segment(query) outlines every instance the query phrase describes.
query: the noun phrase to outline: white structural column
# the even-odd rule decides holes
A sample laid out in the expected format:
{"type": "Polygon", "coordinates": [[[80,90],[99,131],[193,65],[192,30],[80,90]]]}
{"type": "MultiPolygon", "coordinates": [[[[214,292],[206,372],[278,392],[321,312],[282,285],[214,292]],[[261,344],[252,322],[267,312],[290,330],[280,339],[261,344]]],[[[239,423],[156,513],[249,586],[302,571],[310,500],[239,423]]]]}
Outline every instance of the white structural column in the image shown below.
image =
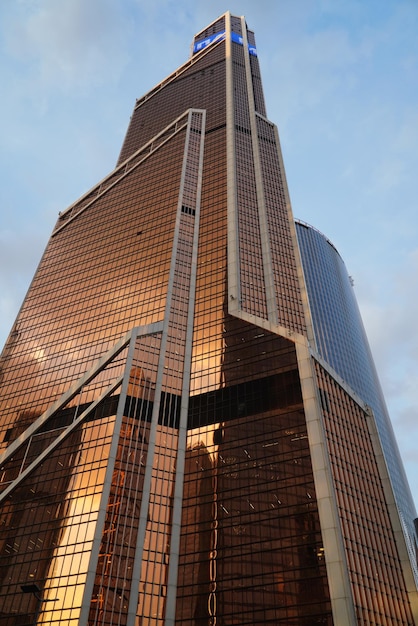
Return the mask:
{"type": "Polygon", "coordinates": [[[199,158],[197,170],[196,200],[193,207],[195,211],[192,253],[190,269],[190,282],[188,304],[186,337],[185,338],[183,381],[182,385],[177,459],[172,520],[172,528],[170,548],[165,618],[165,626],[173,626],[175,621],[178,569],[180,546],[181,520],[183,505],[183,490],[187,432],[188,408],[189,400],[194,314],[198,247],[200,212],[200,206],[202,182],[206,112],[198,111],[201,116],[199,158]]]}
{"type": "Polygon", "coordinates": [[[239,314],[241,300],[239,256],[238,231],[236,179],[235,136],[234,103],[233,76],[231,28],[231,16],[228,11],[225,15],[226,38],[225,40],[226,62],[226,127],[227,149],[227,226],[228,244],[227,248],[228,260],[228,312],[235,315],[239,314]]]}
{"type": "Polygon", "coordinates": [[[312,359],[306,338],[302,338],[296,344],[299,371],[313,472],[323,543],[334,623],[339,626],[356,626],[357,622],[355,615],[353,600],[340,524],[332,481],[331,469],[315,375],[314,375],[312,359]]]}

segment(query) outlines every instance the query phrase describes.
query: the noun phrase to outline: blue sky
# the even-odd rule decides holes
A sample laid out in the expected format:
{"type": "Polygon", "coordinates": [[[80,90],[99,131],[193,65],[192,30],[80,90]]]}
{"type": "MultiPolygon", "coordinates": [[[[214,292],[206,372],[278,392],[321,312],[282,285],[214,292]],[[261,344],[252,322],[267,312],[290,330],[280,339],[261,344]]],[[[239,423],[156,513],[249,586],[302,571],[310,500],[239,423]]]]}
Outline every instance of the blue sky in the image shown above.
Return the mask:
{"type": "Polygon", "coordinates": [[[114,168],[135,100],[188,59],[193,34],[227,10],[246,16],[248,24],[255,31],[269,119],[278,124],[294,214],[319,228],[338,248],[355,283],[355,288],[413,493],[418,503],[418,325],[418,220],[416,207],[418,190],[418,0],[247,0],[224,2],[209,0],[2,0],[0,8],[0,74],[3,84],[0,108],[0,344],[3,345],[59,213],[114,168]]]}

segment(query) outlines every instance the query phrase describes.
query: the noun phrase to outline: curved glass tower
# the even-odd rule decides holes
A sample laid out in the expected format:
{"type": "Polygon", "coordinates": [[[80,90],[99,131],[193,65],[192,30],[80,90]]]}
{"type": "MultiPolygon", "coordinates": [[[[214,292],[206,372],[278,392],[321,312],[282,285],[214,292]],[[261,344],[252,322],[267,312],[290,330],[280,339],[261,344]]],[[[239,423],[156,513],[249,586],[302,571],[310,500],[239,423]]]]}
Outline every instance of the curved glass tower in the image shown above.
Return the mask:
{"type": "Polygon", "coordinates": [[[351,279],[340,255],[334,245],[318,230],[300,220],[296,220],[296,229],[306,283],[317,349],[319,353],[368,405],[373,409],[395,497],[400,514],[416,578],[418,581],[417,556],[417,538],[414,522],[416,512],[384,398],[355,296],[351,279]]]}

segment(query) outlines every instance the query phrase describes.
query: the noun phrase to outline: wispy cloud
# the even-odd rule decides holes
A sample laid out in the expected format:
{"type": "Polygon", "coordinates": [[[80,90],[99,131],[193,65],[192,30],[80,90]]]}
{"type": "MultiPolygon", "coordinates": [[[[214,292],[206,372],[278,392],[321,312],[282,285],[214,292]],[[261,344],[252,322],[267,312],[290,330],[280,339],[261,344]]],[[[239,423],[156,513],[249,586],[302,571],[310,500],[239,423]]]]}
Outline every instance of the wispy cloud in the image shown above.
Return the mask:
{"type": "Polygon", "coordinates": [[[105,81],[114,81],[127,61],[126,42],[132,29],[132,25],[115,2],[108,0],[90,0],[86,2],[79,0],[58,3],[53,0],[43,0],[43,3],[33,3],[31,10],[23,10],[10,16],[5,31],[8,52],[23,64],[28,64],[33,68],[34,76],[44,88],[62,90],[68,94],[75,89],[92,91],[98,83],[105,81]]]}

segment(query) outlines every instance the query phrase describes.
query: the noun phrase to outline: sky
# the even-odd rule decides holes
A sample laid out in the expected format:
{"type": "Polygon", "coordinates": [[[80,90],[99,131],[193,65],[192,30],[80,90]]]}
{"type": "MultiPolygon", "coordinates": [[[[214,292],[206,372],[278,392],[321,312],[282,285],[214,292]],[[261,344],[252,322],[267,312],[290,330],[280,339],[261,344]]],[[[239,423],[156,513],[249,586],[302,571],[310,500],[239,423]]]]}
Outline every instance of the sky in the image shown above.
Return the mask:
{"type": "Polygon", "coordinates": [[[249,26],[255,33],[269,120],[278,125],[294,216],[318,227],[338,248],[354,281],[355,289],[415,501],[418,506],[418,213],[418,0],[198,0],[1,0],[0,11],[0,179],[0,346],[4,344],[54,225],[57,215],[114,168],[136,99],[148,91],[188,59],[193,35],[227,10],[246,17],[249,26]]]}

